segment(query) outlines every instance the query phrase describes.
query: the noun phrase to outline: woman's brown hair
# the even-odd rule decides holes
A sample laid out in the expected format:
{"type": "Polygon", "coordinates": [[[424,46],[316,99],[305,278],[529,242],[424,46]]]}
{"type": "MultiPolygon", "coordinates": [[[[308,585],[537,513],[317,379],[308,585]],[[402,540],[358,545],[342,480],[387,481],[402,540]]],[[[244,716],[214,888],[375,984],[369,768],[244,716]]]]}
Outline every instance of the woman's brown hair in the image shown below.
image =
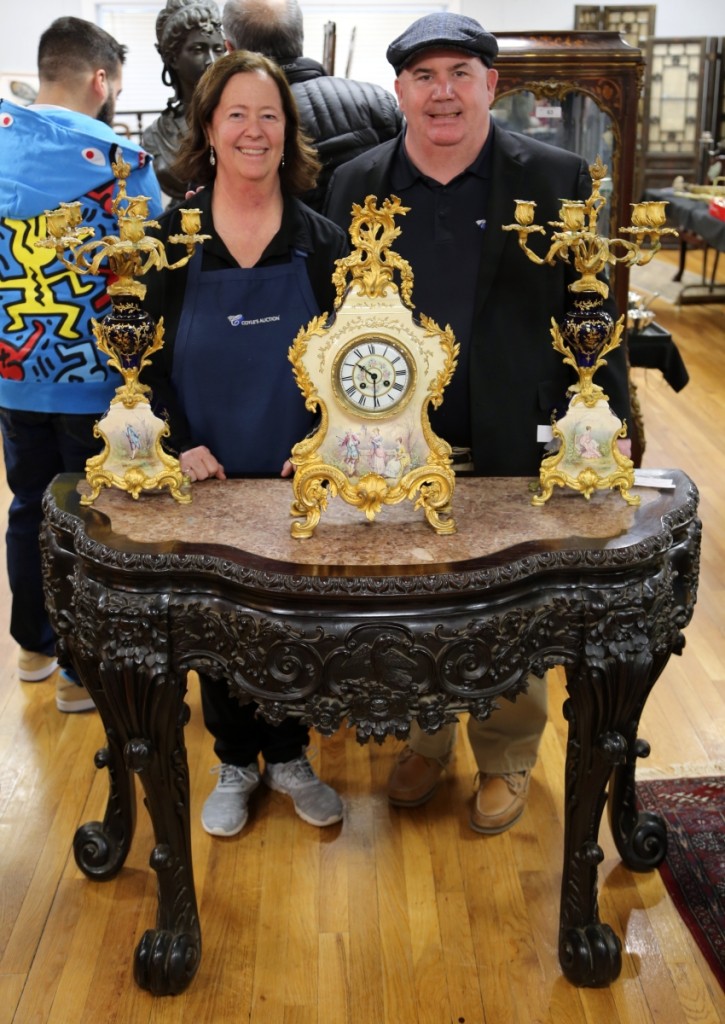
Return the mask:
{"type": "Polygon", "coordinates": [[[285,118],[285,138],[283,162],[279,172],[283,190],[293,195],[299,195],[314,187],[321,166],[314,147],[301,131],[297,107],[286,77],[278,65],[261,54],[239,50],[222,57],[209,66],[198,82],[187,114],[188,127],[172,170],[182,180],[189,181],[192,186],[213,184],[216,168],[210,163],[207,130],[227,83],[234,75],[261,72],[267,74],[277,85],[285,118]]]}

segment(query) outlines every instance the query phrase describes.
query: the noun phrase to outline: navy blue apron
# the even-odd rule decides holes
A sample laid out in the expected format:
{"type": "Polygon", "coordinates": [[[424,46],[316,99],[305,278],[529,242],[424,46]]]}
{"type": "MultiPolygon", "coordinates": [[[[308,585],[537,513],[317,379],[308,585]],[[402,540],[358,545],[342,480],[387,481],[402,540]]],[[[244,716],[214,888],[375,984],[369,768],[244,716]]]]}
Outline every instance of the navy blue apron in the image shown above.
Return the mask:
{"type": "Polygon", "coordinates": [[[278,474],[293,445],[308,434],[315,418],[306,408],[286,354],[300,328],[319,312],[306,270],[304,253],[294,251],[290,263],[258,268],[201,272],[202,252],[198,249],[188,266],[187,286],[174,349],[172,379],[195,441],[208,447],[229,475],[278,474]]]}

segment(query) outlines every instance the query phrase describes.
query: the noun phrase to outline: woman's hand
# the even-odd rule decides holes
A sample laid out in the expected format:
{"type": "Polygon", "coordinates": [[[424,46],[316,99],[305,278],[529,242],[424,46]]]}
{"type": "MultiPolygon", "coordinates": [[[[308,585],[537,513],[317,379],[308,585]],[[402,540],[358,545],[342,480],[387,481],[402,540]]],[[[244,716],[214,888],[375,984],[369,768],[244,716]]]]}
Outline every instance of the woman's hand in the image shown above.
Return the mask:
{"type": "Polygon", "coordinates": [[[294,468],[292,463],[289,459],[284,462],[280,475],[283,479],[284,478],[291,476],[294,468]]]}
{"type": "Polygon", "coordinates": [[[182,453],[179,459],[181,470],[192,482],[201,481],[212,477],[222,480],[226,480],[224,468],[206,446],[199,446],[182,453]]]}

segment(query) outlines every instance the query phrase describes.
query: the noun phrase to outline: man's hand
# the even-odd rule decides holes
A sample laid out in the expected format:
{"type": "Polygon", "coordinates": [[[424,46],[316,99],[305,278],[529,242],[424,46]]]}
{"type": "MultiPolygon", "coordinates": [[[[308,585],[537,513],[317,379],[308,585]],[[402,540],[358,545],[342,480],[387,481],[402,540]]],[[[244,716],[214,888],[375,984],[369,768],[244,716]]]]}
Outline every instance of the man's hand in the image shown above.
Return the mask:
{"type": "Polygon", "coordinates": [[[222,480],[227,480],[223,467],[206,446],[199,446],[182,453],[179,460],[182,472],[193,482],[201,481],[212,477],[222,480]]]}

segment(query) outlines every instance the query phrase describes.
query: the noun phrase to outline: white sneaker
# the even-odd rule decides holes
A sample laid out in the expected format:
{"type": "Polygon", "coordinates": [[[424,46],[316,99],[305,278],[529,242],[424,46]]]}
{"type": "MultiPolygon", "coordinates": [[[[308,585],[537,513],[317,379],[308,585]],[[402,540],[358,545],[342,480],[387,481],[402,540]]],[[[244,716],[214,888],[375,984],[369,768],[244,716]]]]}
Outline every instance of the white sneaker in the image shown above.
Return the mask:
{"type": "Polygon", "coordinates": [[[245,767],[223,764],[212,767],[211,772],[219,775],[217,785],[205,802],[201,816],[202,826],[208,834],[219,836],[232,836],[241,831],[248,820],[248,804],[250,795],[260,783],[260,774],[258,764],[254,762],[245,767]]]}
{"type": "Polygon", "coordinates": [[[271,789],[284,793],[292,798],[297,815],[307,823],[321,827],[339,822],[343,816],[343,804],[335,790],[321,781],[314,772],[306,756],[302,756],[292,761],[266,764],[263,780],[271,789]]]}

